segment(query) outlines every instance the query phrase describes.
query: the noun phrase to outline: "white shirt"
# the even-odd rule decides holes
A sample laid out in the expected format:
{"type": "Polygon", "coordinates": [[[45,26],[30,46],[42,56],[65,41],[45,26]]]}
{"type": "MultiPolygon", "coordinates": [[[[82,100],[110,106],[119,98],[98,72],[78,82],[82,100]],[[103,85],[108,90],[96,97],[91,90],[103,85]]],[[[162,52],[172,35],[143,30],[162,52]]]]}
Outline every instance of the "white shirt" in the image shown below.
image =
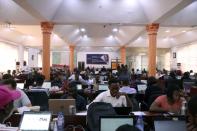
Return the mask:
{"type": "Polygon", "coordinates": [[[16,88],[17,91],[20,91],[21,95],[22,96],[18,99],[14,101],[14,107],[18,108],[21,107],[26,106],[30,104],[31,104],[31,102],[28,97],[24,92],[25,91],[20,90],[22,89],[16,88]]]}
{"type": "Polygon", "coordinates": [[[102,102],[109,103],[114,107],[127,107],[126,97],[122,95],[118,98],[114,97],[112,97],[109,90],[108,90],[104,92],[103,92],[97,96],[93,102],[102,102]]]}

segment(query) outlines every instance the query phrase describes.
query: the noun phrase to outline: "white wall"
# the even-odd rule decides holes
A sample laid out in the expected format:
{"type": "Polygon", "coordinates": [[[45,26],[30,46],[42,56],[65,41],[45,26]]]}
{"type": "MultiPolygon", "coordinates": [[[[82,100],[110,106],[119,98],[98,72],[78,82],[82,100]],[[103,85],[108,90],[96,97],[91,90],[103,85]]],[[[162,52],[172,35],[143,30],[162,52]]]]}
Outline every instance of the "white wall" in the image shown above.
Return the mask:
{"type": "Polygon", "coordinates": [[[194,43],[189,43],[183,46],[181,46],[177,47],[177,62],[180,63],[181,63],[181,69],[183,72],[193,70],[195,72],[197,72],[197,42],[192,42],[194,43]]]}
{"type": "Polygon", "coordinates": [[[18,47],[4,42],[0,42],[0,72],[5,72],[9,69],[11,70],[15,70],[16,68],[16,61],[18,61],[18,47]]]}
{"type": "Polygon", "coordinates": [[[85,67],[89,66],[90,67],[100,68],[104,66],[108,68],[111,68],[111,61],[112,59],[116,59],[117,57],[120,58],[119,52],[77,52],[77,63],[80,62],[85,62],[85,67]],[[109,56],[109,63],[104,65],[92,64],[86,64],[86,54],[108,54],[109,56]]]}
{"type": "Polygon", "coordinates": [[[68,65],[69,65],[69,53],[70,55],[69,51],[52,51],[51,54],[52,59],[51,60],[52,65],[53,64],[68,65]]]}

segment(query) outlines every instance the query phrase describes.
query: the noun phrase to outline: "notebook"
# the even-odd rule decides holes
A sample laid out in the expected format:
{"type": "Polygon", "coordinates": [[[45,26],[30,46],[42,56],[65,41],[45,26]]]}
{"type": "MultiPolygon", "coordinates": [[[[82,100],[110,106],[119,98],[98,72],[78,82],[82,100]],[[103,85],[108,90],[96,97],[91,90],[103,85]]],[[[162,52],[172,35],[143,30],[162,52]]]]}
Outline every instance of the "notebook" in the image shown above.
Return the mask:
{"type": "Polygon", "coordinates": [[[42,88],[46,88],[47,89],[51,88],[51,82],[44,82],[42,86],[42,88]]]}
{"type": "Polygon", "coordinates": [[[22,91],[24,88],[24,83],[17,83],[17,88],[20,88],[22,91]]]}
{"type": "Polygon", "coordinates": [[[20,123],[19,129],[22,131],[31,131],[29,130],[33,131],[31,130],[38,131],[48,131],[49,129],[50,122],[51,118],[51,112],[24,112],[22,117],[20,123]]]}
{"type": "Polygon", "coordinates": [[[133,117],[131,116],[101,116],[100,119],[100,131],[115,131],[118,127],[126,124],[133,125],[133,117]]]}
{"type": "Polygon", "coordinates": [[[186,122],[183,120],[156,120],[155,122],[154,120],[155,131],[187,131],[186,126],[186,122]]]}
{"type": "Polygon", "coordinates": [[[49,111],[53,112],[53,114],[58,114],[58,112],[62,112],[65,114],[63,115],[67,115],[71,114],[69,112],[69,107],[72,106],[70,105],[75,106],[75,99],[49,99],[49,111]]]}

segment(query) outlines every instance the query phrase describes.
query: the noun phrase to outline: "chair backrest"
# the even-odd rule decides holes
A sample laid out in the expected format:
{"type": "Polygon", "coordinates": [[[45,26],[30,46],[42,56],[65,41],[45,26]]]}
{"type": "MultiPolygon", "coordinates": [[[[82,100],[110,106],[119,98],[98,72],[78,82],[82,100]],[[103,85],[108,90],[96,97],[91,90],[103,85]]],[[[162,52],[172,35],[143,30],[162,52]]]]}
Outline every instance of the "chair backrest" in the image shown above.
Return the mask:
{"type": "Polygon", "coordinates": [[[112,115],[116,115],[116,113],[114,109],[110,103],[98,102],[94,102],[93,104],[92,102],[88,108],[87,115],[87,124],[90,131],[99,131],[99,120],[100,116],[104,116],[108,115],[106,116],[112,115]]]}
{"type": "Polygon", "coordinates": [[[40,106],[40,110],[43,111],[49,110],[48,109],[48,97],[47,93],[43,91],[44,92],[35,92],[30,91],[26,92],[26,93],[30,100],[32,104],[32,106],[40,106]]]}

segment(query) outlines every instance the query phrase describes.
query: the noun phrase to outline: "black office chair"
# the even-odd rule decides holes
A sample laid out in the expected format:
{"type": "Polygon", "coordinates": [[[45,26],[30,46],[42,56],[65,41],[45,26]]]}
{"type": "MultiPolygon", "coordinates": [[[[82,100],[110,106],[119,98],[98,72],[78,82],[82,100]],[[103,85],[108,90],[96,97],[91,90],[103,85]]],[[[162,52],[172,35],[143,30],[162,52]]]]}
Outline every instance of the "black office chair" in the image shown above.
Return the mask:
{"type": "Polygon", "coordinates": [[[48,98],[49,100],[47,93],[43,91],[35,92],[37,91],[31,92],[33,91],[30,91],[26,92],[26,93],[30,100],[32,104],[32,106],[40,106],[40,111],[44,111],[48,110],[48,98]]]}

